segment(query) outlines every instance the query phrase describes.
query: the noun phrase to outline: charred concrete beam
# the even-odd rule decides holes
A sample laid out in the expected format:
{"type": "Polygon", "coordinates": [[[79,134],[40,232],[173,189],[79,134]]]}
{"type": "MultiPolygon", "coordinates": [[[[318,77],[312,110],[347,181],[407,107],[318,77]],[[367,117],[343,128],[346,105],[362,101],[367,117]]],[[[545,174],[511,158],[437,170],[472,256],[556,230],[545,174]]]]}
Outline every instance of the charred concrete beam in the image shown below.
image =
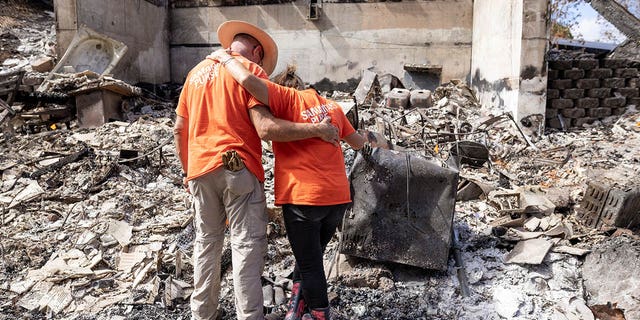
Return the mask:
{"type": "Polygon", "coordinates": [[[631,13],[623,6],[614,0],[586,0],[592,7],[608,21],[616,27],[616,28],[630,39],[640,40],[640,20],[631,13]]]}

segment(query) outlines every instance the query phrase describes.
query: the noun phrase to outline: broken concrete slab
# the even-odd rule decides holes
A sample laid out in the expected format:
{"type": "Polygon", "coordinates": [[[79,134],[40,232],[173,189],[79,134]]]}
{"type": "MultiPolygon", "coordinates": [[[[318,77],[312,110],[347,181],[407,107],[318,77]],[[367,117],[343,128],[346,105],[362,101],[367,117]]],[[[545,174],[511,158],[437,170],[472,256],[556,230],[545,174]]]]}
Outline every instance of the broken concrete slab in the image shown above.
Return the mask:
{"type": "Polygon", "coordinates": [[[551,241],[541,238],[527,240],[518,242],[512,251],[511,251],[504,257],[505,263],[530,264],[541,264],[547,253],[553,245],[551,241]]]}
{"type": "Polygon", "coordinates": [[[374,102],[377,97],[380,97],[380,85],[376,73],[368,70],[363,70],[362,80],[359,83],[356,89],[354,94],[355,100],[358,105],[363,105],[367,104],[369,105],[374,102]]]}
{"type": "Polygon", "coordinates": [[[124,221],[114,220],[110,220],[108,226],[107,233],[117,240],[120,245],[124,247],[128,245],[131,241],[133,227],[128,224],[128,223],[124,221]]]}
{"type": "Polygon", "coordinates": [[[53,69],[54,65],[54,63],[53,58],[49,57],[39,57],[31,62],[31,66],[32,70],[37,72],[44,73],[49,72],[53,69]]]}
{"type": "Polygon", "coordinates": [[[640,272],[640,242],[624,235],[608,239],[594,246],[591,253],[586,256],[583,267],[583,273],[585,288],[587,292],[588,305],[605,305],[612,303],[623,309],[626,319],[640,319],[640,306],[636,298],[640,287],[640,280],[637,276],[640,272]]]}

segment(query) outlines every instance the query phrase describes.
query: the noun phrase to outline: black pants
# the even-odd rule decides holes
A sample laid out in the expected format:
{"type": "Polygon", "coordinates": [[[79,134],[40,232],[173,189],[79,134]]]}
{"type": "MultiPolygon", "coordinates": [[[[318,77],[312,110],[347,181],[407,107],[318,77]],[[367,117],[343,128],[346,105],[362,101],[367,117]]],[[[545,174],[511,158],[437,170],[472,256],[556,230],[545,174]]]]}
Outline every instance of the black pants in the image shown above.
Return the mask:
{"type": "Polygon", "coordinates": [[[315,206],[284,204],[283,209],[283,215],[288,236],[296,261],[296,266],[294,270],[293,281],[302,280],[302,292],[307,305],[312,309],[328,307],[327,284],[323,264],[323,254],[326,246],[333,236],[339,223],[341,223],[343,215],[349,204],[345,204],[326,206],[315,206]]]}

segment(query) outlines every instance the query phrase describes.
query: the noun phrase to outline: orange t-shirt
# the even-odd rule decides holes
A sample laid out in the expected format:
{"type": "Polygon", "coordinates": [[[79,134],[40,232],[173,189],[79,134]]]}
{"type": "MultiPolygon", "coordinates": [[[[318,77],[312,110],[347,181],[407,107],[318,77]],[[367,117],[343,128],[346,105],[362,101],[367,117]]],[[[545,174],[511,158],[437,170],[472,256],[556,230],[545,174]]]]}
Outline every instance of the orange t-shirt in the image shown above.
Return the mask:
{"type": "MultiPolygon", "coordinates": [[[[229,73],[216,61],[208,57],[191,70],[188,75],[181,93],[176,111],[177,115],[185,118],[188,122],[188,152],[187,159],[182,159],[183,163],[187,164],[187,180],[193,179],[216,169],[222,165],[221,153],[234,148],[240,155],[246,166],[260,181],[264,181],[264,172],[261,159],[262,154],[261,141],[250,119],[248,109],[262,104],[237,83],[229,73]]],[[[239,55],[235,55],[252,73],[259,77],[267,79],[266,73],[256,64],[239,55]]]]}
{"type": "MultiPolygon", "coordinates": [[[[275,156],[274,178],[275,200],[276,205],[290,204],[305,205],[331,205],[347,203],[351,202],[349,183],[347,178],[342,150],[340,146],[335,146],[318,138],[313,138],[290,142],[272,142],[275,156]]],[[[338,128],[341,139],[355,132],[339,105],[335,102],[321,97],[313,89],[301,91],[267,82],[269,97],[269,105],[271,112],[275,117],[295,122],[319,123],[327,115],[331,116],[332,124],[338,128]]]]}

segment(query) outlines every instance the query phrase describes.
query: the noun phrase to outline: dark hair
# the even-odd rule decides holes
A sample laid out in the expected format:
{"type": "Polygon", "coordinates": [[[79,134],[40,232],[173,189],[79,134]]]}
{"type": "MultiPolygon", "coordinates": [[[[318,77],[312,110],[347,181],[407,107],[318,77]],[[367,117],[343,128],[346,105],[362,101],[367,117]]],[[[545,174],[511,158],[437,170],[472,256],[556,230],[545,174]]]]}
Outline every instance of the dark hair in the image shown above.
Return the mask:
{"type": "Polygon", "coordinates": [[[278,74],[272,78],[272,81],[280,85],[293,88],[300,90],[305,90],[305,85],[301,78],[295,74],[297,67],[294,65],[289,64],[284,72],[278,74]]]}

